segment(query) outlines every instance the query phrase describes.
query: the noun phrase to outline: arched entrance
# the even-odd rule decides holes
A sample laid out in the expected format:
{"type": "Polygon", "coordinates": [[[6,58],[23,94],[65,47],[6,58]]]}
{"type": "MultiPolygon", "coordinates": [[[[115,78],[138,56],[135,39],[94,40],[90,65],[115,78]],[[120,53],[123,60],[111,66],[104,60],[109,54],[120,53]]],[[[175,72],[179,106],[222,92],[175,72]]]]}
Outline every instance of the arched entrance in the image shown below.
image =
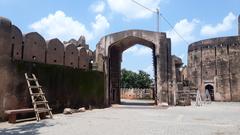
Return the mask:
{"type": "Polygon", "coordinates": [[[163,102],[171,104],[169,100],[169,84],[171,76],[171,46],[170,39],[166,38],[166,34],[164,33],[155,32],[139,30],[127,30],[129,31],[124,31],[116,33],[111,34],[103,37],[97,45],[96,54],[96,59],[95,63],[99,71],[103,71],[105,76],[105,104],[108,105],[115,103],[120,103],[120,77],[121,67],[122,53],[127,49],[137,44],[140,44],[150,48],[153,50],[153,57],[155,80],[155,91],[156,95],[155,99],[158,104],[163,102]]]}
{"type": "Polygon", "coordinates": [[[211,101],[214,101],[214,87],[211,85],[209,84],[205,86],[205,90],[208,90],[211,97],[211,101]]]}
{"type": "Polygon", "coordinates": [[[110,103],[120,103],[120,85],[121,69],[122,53],[129,48],[137,44],[140,44],[150,48],[153,50],[153,60],[154,70],[156,63],[155,65],[156,60],[155,55],[155,51],[154,53],[155,48],[154,44],[143,39],[136,37],[129,36],[111,45],[109,48],[110,57],[109,62],[109,85],[110,91],[109,95],[110,99],[110,103]]]}

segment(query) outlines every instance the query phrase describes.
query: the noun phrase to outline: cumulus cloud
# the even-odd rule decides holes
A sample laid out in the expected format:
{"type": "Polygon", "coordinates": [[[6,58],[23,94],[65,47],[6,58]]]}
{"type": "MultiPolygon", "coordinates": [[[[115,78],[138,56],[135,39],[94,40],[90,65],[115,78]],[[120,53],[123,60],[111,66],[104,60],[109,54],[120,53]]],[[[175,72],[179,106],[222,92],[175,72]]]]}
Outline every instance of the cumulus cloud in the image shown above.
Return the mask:
{"type": "Polygon", "coordinates": [[[237,18],[236,15],[235,15],[231,12],[225,17],[224,18],[222,22],[215,25],[215,26],[211,24],[206,25],[202,27],[201,32],[202,35],[215,35],[221,32],[224,32],[229,30],[233,27],[233,23],[236,19],[237,18]]]}
{"type": "MultiPolygon", "coordinates": [[[[182,19],[184,20],[181,20],[175,24],[174,29],[187,41],[193,41],[195,37],[194,38],[193,33],[196,27],[199,22],[197,19],[193,19],[192,21],[188,21],[187,19],[182,19]]],[[[171,31],[167,31],[168,38],[169,37],[170,37],[173,44],[173,45],[179,43],[179,42],[183,42],[183,38],[182,40],[181,37],[173,30],[169,30],[171,31]]]]}
{"type": "Polygon", "coordinates": [[[138,46],[134,46],[130,48],[125,51],[125,53],[129,53],[134,55],[141,56],[152,54],[152,49],[148,48],[149,47],[138,46]]]}
{"type": "MultiPolygon", "coordinates": [[[[107,3],[112,11],[120,14],[124,16],[129,19],[138,19],[147,18],[151,17],[153,13],[148,11],[147,10],[140,6],[135,4],[132,0],[107,0],[107,3]]],[[[150,9],[152,9],[154,10],[159,7],[160,3],[161,0],[137,0],[137,2],[142,3],[140,4],[144,5],[150,9]]]]}
{"type": "Polygon", "coordinates": [[[102,13],[105,9],[105,2],[103,1],[98,1],[94,3],[90,6],[90,7],[93,12],[98,13],[102,13]]]}
{"type": "Polygon", "coordinates": [[[95,17],[95,21],[96,22],[92,23],[92,27],[93,29],[94,35],[99,36],[99,35],[104,33],[110,26],[110,24],[106,18],[104,18],[106,17],[100,14],[99,14],[95,17]]]}
{"type": "Polygon", "coordinates": [[[67,16],[64,12],[59,10],[60,11],[57,11],[53,14],[49,14],[48,16],[43,18],[38,21],[37,21],[30,25],[30,28],[42,34],[44,37],[49,38],[54,38],[56,37],[62,40],[68,40],[72,38],[79,39],[80,35],[84,35],[88,41],[92,39],[100,34],[104,32],[108,29],[110,25],[106,18],[100,14],[96,15],[95,22],[92,23],[92,29],[90,30],[87,29],[86,26],[77,20],[75,20],[71,17],[67,16]]]}

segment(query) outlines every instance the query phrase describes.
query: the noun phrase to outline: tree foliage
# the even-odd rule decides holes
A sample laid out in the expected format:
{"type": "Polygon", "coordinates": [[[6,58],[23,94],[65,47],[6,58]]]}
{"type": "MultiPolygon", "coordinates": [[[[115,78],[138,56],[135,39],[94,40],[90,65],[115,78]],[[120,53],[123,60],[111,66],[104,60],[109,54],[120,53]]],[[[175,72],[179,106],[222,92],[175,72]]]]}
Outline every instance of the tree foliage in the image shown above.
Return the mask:
{"type": "Polygon", "coordinates": [[[120,83],[122,88],[150,88],[150,87],[152,83],[152,81],[149,74],[145,72],[140,70],[138,73],[135,73],[135,72],[124,69],[122,69],[121,74],[121,78],[120,83]]]}

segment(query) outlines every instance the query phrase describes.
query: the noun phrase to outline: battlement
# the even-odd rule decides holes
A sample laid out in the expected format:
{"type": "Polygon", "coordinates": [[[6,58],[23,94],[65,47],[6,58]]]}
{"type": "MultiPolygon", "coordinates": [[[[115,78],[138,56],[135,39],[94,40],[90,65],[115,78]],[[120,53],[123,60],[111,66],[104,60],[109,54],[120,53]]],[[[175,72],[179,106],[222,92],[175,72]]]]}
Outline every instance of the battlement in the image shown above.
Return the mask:
{"type": "Polygon", "coordinates": [[[94,53],[90,50],[88,46],[85,42],[85,37],[81,36],[78,41],[74,39],[72,39],[66,43],[64,40],[63,44],[58,38],[51,39],[47,41],[37,32],[31,32],[26,34],[22,34],[21,30],[16,26],[12,24],[10,20],[6,19],[7,18],[0,17],[0,55],[5,55],[9,56],[14,60],[21,60],[25,61],[41,63],[59,65],[67,66],[75,68],[83,69],[87,70],[89,67],[90,61],[92,61],[94,57],[94,53]]]}

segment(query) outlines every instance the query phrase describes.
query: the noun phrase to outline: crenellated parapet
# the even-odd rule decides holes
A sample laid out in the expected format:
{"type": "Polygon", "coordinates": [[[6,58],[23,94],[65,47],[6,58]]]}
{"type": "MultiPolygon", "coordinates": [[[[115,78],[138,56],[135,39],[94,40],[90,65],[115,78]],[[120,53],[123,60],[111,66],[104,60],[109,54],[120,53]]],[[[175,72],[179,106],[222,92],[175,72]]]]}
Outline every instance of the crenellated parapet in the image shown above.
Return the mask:
{"type": "Polygon", "coordinates": [[[63,65],[64,65],[64,47],[63,43],[58,39],[56,38],[54,39],[50,39],[52,40],[47,41],[47,48],[46,59],[46,63],[52,64],[63,65]]]}
{"type": "Polygon", "coordinates": [[[33,32],[22,34],[21,30],[16,26],[12,24],[10,20],[6,19],[7,18],[0,17],[0,55],[10,56],[12,60],[21,60],[31,62],[43,63],[48,64],[60,65],[87,70],[91,61],[94,60],[94,53],[89,49],[89,45],[86,44],[85,36],[80,36],[79,40],[71,39],[70,41],[62,43],[59,39],[55,38],[47,41],[37,32],[33,32]]]}

